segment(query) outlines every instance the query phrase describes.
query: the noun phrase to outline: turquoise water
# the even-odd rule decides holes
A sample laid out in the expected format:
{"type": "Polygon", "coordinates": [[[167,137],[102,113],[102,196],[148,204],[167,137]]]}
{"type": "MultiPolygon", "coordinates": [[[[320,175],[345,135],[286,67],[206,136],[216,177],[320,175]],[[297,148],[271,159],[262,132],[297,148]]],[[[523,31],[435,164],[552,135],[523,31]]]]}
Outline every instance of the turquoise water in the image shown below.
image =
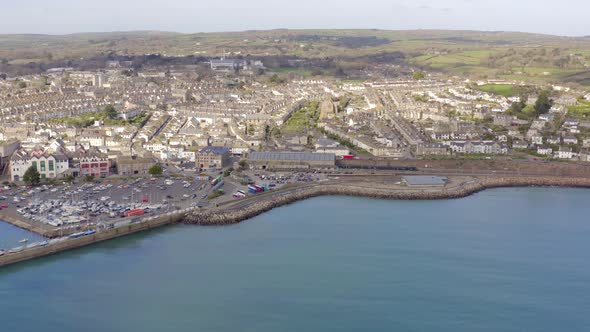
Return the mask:
{"type": "Polygon", "coordinates": [[[6,268],[0,270],[0,329],[4,331],[397,331],[590,331],[590,191],[574,189],[529,188],[489,190],[461,200],[435,201],[390,201],[337,197],[322,197],[280,208],[238,225],[221,227],[174,226],[6,268]]]}

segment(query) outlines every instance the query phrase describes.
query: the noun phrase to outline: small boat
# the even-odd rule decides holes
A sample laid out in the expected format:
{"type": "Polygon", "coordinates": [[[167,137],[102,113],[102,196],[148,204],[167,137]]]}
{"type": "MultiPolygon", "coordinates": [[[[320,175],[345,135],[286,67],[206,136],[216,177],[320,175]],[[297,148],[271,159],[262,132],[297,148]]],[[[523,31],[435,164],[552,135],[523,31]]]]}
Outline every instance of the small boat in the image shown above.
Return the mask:
{"type": "Polygon", "coordinates": [[[21,247],[15,247],[17,248],[10,249],[8,253],[16,253],[21,251],[25,248],[21,247]]]}
{"type": "Polygon", "coordinates": [[[21,240],[20,239],[19,243],[24,243],[28,242],[28,239],[25,238],[21,240]]]}
{"type": "Polygon", "coordinates": [[[2,256],[6,253],[5,252],[4,250],[0,250],[0,256],[2,256]]]}
{"type": "Polygon", "coordinates": [[[83,236],[86,235],[85,232],[79,232],[72,234],[68,237],[71,238],[78,238],[83,236]]]}

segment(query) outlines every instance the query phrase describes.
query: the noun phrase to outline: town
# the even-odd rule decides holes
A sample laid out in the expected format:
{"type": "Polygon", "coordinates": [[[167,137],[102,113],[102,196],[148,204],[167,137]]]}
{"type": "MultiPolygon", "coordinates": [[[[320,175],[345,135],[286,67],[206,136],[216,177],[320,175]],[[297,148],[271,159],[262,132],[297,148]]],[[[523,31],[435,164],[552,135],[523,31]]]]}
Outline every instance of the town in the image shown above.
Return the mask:
{"type": "Polygon", "coordinates": [[[366,168],[366,162],[386,162],[389,170],[412,171],[421,160],[425,169],[445,160],[495,160],[504,162],[515,160],[551,163],[555,161],[590,162],[590,92],[565,86],[498,80],[472,80],[462,77],[450,77],[409,68],[401,69],[397,79],[379,77],[384,68],[377,68],[363,81],[340,80],[333,77],[307,77],[270,71],[258,59],[228,58],[224,56],[193,64],[134,67],[133,61],[108,60],[101,69],[50,68],[43,74],[4,78],[0,83],[0,151],[3,186],[1,211],[3,219],[51,237],[78,233],[83,229],[109,229],[146,213],[205,207],[280,188],[291,183],[330,181],[330,176],[350,173],[347,168],[366,168]]]}

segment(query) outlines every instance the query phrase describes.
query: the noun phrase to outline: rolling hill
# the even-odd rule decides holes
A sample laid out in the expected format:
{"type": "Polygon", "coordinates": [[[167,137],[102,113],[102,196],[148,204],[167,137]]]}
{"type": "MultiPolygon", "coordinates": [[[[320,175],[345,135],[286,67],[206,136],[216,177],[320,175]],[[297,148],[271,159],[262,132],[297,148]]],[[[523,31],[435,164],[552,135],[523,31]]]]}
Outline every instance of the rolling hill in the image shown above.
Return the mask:
{"type": "Polygon", "coordinates": [[[373,61],[377,57],[385,57],[389,54],[402,54],[404,63],[417,67],[455,75],[537,81],[571,83],[590,85],[590,37],[566,37],[514,32],[501,32],[423,30],[401,31],[377,30],[279,30],[185,34],[169,32],[147,31],[73,34],[69,35],[0,35],[0,58],[3,64],[15,66],[31,63],[46,63],[57,60],[77,59],[109,54],[126,55],[159,54],[170,57],[194,56],[217,57],[227,54],[248,56],[296,56],[309,59],[333,58],[345,64],[373,61]]]}

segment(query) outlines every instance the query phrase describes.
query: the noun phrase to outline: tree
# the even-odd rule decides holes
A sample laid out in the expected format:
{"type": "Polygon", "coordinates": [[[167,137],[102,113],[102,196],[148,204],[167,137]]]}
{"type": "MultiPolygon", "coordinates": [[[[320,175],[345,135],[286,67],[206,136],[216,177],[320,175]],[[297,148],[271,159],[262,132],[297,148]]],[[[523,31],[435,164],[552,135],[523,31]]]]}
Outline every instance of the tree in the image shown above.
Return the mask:
{"type": "Polygon", "coordinates": [[[335,77],[341,78],[346,76],[346,74],[342,67],[339,66],[336,70],[334,74],[335,77]]]}
{"type": "Polygon", "coordinates": [[[534,106],[535,111],[537,115],[544,114],[548,112],[550,112],[549,111],[553,105],[553,101],[550,97],[550,92],[547,90],[545,90],[540,93],[538,98],[534,106]]]}
{"type": "Polygon", "coordinates": [[[246,169],[247,165],[247,161],[245,159],[241,159],[238,163],[238,165],[239,165],[241,169],[246,169]]]}
{"type": "Polygon", "coordinates": [[[250,135],[251,136],[255,134],[255,129],[254,125],[251,124],[247,126],[247,135],[250,135]]]}
{"type": "Polygon", "coordinates": [[[93,182],[95,178],[93,175],[87,175],[82,179],[86,182],[93,182]]]}
{"type": "Polygon", "coordinates": [[[520,96],[520,101],[512,103],[511,108],[510,106],[509,113],[515,115],[516,115],[522,112],[525,107],[527,106],[526,102],[527,102],[528,97],[524,96],[520,96]]]}
{"type": "Polygon", "coordinates": [[[163,172],[163,167],[157,164],[152,166],[151,166],[148,171],[150,175],[161,175],[163,172]]]}
{"type": "Polygon", "coordinates": [[[277,84],[280,83],[284,83],[285,81],[285,80],[276,74],[273,74],[270,78],[270,82],[273,83],[277,84]]]}
{"type": "Polygon", "coordinates": [[[23,177],[23,180],[26,184],[31,185],[38,185],[40,182],[41,178],[40,174],[34,166],[32,166],[28,168],[23,177]]]}
{"type": "Polygon", "coordinates": [[[109,104],[105,106],[103,110],[104,114],[110,119],[113,119],[117,118],[118,114],[117,110],[115,108],[112,104],[109,104]]]}
{"type": "Polygon", "coordinates": [[[229,168],[225,170],[224,169],[223,176],[225,177],[229,177],[233,171],[234,169],[231,167],[229,168]]]}
{"type": "Polygon", "coordinates": [[[421,71],[415,71],[413,74],[413,80],[417,80],[415,81],[421,80],[425,78],[425,73],[421,71]]]}

